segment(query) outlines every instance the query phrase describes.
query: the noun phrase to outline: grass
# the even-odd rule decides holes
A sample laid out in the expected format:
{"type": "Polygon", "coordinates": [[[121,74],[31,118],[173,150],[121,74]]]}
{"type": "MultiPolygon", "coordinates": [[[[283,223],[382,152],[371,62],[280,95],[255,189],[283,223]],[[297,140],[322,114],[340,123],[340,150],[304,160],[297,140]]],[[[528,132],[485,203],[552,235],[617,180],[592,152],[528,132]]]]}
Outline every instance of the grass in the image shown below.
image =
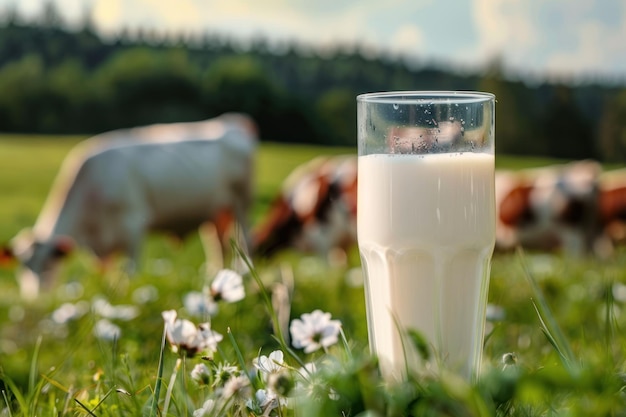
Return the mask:
{"type": "MultiPolygon", "coordinates": [[[[448,374],[435,379],[415,378],[398,388],[381,385],[374,360],[367,353],[367,333],[357,250],[352,251],[347,265],[331,268],[323,260],[290,252],[274,260],[255,260],[254,273],[243,276],[247,297],[236,303],[219,302],[219,312],[210,318],[211,328],[225,336],[209,361],[197,356],[180,358],[163,345],[163,310],[175,309],[180,316],[196,322],[206,319],[190,315],[183,297],[208,285],[220,267],[217,259],[208,259],[208,273],[204,273],[202,248],[194,236],[179,246],[162,237],[151,237],[145,248],[139,273],[131,279],[117,268],[100,272],[88,255],[79,252],[65,263],[57,287],[30,304],[20,300],[12,266],[0,270],[0,416],[94,415],[105,416],[157,415],[153,403],[162,409],[168,390],[171,394],[168,415],[189,416],[209,399],[218,399],[221,387],[215,375],[210,375],[212,386],[200,386],[191,380],[190,370],[199,363],[215,370],[227,362],[241,370],[253,369],[252,359],[281,348],[289,368],[299,369],[301,364],[311,362],[327,366],[321,382],[307,385],[315,392],[316,401],[301,399],[297,412],[288,406],[273,410],[271,415],[328,416],[405,416],[619,416],[626,415],[626,400],[624,394],[626,302],[626,252],[622,247],[612,258],[602,261],[591,258],[570,259],[557,253],[497,253],[493,260],[489,304],[502,310],[501,316],[489,322],[481,382],[472,386],[448,374]],[[319,308],[342,322],[345,339],[327,349],[307,354],[285,342],[274,331],[284,313],[292,320],[319,308]],[[122,333],[117,340],[108,340],[93,334],[104,313],[94,308],[100,298],[115,306],[133,306],[137,315],[133,319],[108,318],[122,333]],[[272,304],[272,293],[293,286],[290,304],[272,304]],[[169,383],[178,361],[180,365],[173,384],[169,383]],[[73,313],[73,319],[62,320],[60,315],[73,313]]],[[[6,241],[22,227],[32,225],[63,156],[80,137],[63,138],[0,136],[0,165],[5,175],[0,176],[0,242],[6,241]]],[[[259,195],[254,215],[259,220],[290,169],[314,156],[330,153],[348,153],[352,150],[263,144],[257,162],[257,188],[259,195]]],[[[230,402],[214,415],[261,415],[264,410],[230,402]]],[[[537,166],[540,160],[511,160],[509,167],[537,166]]],[[[259,372],[250,374],[252,386],[267,388],[259,372]]],[[[287,377],[284,387],[292,386],[287,377]]]]}

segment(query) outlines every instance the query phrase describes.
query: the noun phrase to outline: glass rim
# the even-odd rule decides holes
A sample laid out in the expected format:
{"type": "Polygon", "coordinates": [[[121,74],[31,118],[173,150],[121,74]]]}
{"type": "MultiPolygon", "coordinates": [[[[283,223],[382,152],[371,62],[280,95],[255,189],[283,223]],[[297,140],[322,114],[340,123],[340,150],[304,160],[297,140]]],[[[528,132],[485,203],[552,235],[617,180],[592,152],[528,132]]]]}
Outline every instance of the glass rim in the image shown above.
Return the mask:
{"type": "Polygon", "coordinates": [[[476,103],[487,102],[495,99],[495,95],[489,92],[452,90],[448,91],[442,90],[409,90],[405,91],[389,91],[365,93],[357,95],[357,102],[388,104],[430,104],[453,103],[476,103]]]}

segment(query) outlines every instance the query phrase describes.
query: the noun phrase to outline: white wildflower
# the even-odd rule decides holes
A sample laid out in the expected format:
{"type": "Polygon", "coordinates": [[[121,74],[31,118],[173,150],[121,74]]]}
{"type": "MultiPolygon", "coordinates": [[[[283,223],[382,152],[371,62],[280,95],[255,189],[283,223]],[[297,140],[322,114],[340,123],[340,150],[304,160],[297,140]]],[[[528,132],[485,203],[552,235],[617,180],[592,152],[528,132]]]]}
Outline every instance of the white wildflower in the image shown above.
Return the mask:
{"type": "Polygon", "coordinates": [[[241,372],[237,366],[234,366],[227,363],[221,363],[216,366],[214,373],[213,388],[217,387],[224,386],[231,378],[239,376],[241,372]]]}
{"type": "Polygon", "coordinates": [[[132,300],[137,304],[146,304],[158,300],[159,296],[159,292],[157,288],[153,285],[144,285],[134,290],[132,294],[132,300]]]}
{"type": "Polygon", "coordinates": [[[93,332],[95,336],[100,339],[110,341],[119,340],[121,333],[121,328],[111,322],[107,319],[101,319],[96,322],[93,332]]]}
{"type": "Polygon", "coordinates": [[[218,311],[218,305],[213,299],[198,291],[191,291],[184,296],[183,303],[185,310],[191,315],[197,317],[211,317],[216,315],[218,311]]]}
{"type": "Polygon", "coordinates": [[[258,408],[263,411],[263,415],[268,415],[272,410],[276,409],[281,406],[285,406],[287,402],[285,398],[278,395],[277,393],[270,389],[258,389],[255,394],[254,401],[250,400],[247,401],[247,407],[252,410],[256,410],[258,408]]]}
{"type": "Polygon", "coordinates": [[[250,381],[248,377],[244,375],[231,377],[224,385],[222,395],[224,399],[229,399],[235,396],[242,398],[247,397],[250,389],[250,381]]]}
{"type": "Polygon", "coordinates": [[[612,289],[612,293],[614,300],[619,302],[621,303],[625,303],[626,301],[626,285],[625,285],[621,283],[617,282],[613,284],[612,289]]]}
{"type": "Polygon", "coordinates": [[[294,319],[291,323],[290,330],[293,346],[297,348],[303,348],[305,353],[311,353],[321,348],[325,349],[338,342],[338,338],[341,328],[341,322],[337,320],[331,320],[331,313],[325,313],[318,309],[310,313],[303,314],[300,319],[294,319]]]}
{"type": "Polygon", "coordinates": [[[199,363],[194,366],[190,373],[191,378],[199,385],[208,385],[210,381],[210,372],[208,367],[204,363],[199,363]]]}
{"type": "Polygon", "coordinates": [[[206,400],[201,408],[194,411],[193,413],[193,417],[200,417],[209,416],[213,414],[217,409],[216,405],[218,404],[212,399],[207,399],[209,400],[206,400]]]}
{"type": "Polygon", "coordinates": [[[58,324],[64,324],[70,321],[78,319],[84,315],[89,309],[89,305],[87,301],[82,301],[75,304],[71,303],[65,303],[60,306],[52,312],[51,317],[52,321],[58,324]]]}
{"type": "Polygon", "coordinates": [[[241,300],[245,297],[245,293],[242,276],[238,273],[229,269],[222,269],[217,274],[210,287],[211,295],[215,301],[223,300],[227,302],[236,302],[241,300]]]}
{"type": "Polygon", "coordinates": [[[113,306],[105,298],[97,298],[92,303],[93,309],[96,314],[106,319],[131,320],[135,318],[139,315],[139,310],[136,306],[130,305],[121,305],[113,306]]]}
{"type": "Polygon", "coordinates": [[[270,374],[279,372],[283,369],[285,365],[283,352],[280,350],[276,350],[271,352],[269,356],[261,355],[260,357],[253,359],[253,365],[266,376],[270,374]]]}
{"type": "Polygon", "coordinates": [[[505,311],[503,307],[496,305],[492,304],[488,304],[486,308],[486,320],[494,322],[496,321],[500,321],[504,320],[505,316],[505,311]]]}
{"type": "Polygon", "coordinates": [[[177,314],[175,310],[169,310],[162,313],[166,326],[166,336],[172,347],[175,352],[185,351],[190,357],[201,351],[206,351],[215,352],[217,349],[217,344],[223,339],[222,335],[212,330],[209,323],[202,323],[197,326],[187,320],[177,318],[177,314]]]}

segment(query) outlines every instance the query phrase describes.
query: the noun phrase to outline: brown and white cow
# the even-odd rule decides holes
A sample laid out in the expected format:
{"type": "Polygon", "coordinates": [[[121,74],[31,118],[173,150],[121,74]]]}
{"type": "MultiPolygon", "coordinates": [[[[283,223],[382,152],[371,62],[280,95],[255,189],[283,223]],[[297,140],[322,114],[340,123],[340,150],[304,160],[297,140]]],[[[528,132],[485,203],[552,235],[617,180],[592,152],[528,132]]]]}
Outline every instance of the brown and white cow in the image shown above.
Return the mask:
{"type": "MultiPolygon", "coordinates": [[[[255,152],[258,142],[255,123],[243,114],[226,114],[206,121],[157,125],[109,132],[87,140],[72,150],[64,162],[33,229],[19,234],[12,241],[12,251],[24,267],[20,277],[21,290],[24,296],[36,295],[40,285],[49,286],[60,258],[76,245],[91,251],[101,260],[115,253],[127,255],[131,265],[137,263],[143,238],[151,231],[162,231],[182,237],[207,222],[218,222],[233,216],[240,225],[248,241],[248,212],[252,203],[252,177],[255,152]]],[[[225,224],[216,226],[220,235],[225,233],[225,224]]]]}
{"type": "Polygon", "coordinates": [[[600,191],[599,178],[602,171],[600,165],[594,161],[584,160],[561,165],[517,171],[497,171],[496,178],[497,249],[505,250],[520,246],[535,249],[549,250],[558,248],[571,255],[590,253],[604,254],[606,244],[606,237],[602,223],[599,218],[600,191]]]}
{"type": "Polygon", "coordinates": [[[357,161],[355,156],[345,156],[319,157],[296,168],[284,182],[280,193],[274,201],[268,213],[253,231],[253,254],[263,256],[270,256],[278,251],[290,248],[326,257],[335,250],[344,251],[356,243],[356,217],[357,161]]]}

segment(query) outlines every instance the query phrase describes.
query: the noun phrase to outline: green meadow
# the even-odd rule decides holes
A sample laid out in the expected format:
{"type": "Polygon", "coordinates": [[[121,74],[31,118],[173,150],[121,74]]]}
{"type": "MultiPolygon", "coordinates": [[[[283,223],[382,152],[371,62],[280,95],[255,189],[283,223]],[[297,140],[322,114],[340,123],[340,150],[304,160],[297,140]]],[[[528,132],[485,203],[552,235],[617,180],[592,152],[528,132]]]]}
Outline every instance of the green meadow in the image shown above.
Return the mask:
{"type": "MultiPolygon", "coordinates": [[[[272,259],[251,259],[252,272],[243,275],[245,297],[239,301],[216,300],[217,311],[195,316],[186,301],[189,294],[203,294],[223,267],[220,256],[205,258],[197,235],[181,243],[155,235],[146,242],[138,274],[128,277],[118,264],[104,270],[85,252],[74,253],[63,265],[58,282],[33,302],[20,299],[14,264],[0,265],[0,416],[132,416],[137,415],[212,416],[626,416],[626,336],[626,252],[620,248],[610,259],[572,258],[556,253],[520,252],[494,254],[489,295],[490,310],[481,379],[470,384],[453,375],[413,376],[403,386],[385,386],[377,375],[375,360],[368,353],[362,280],[356,247],[343,265],[304,254],[288,251],[272,259]],[[176,310],[179,317],[198,323],[209,321],[211,329],[224,336],[214,351],[201,355],[173,353],[171,343],[163,344],[164,324],[163,311],[176,310]],[[308,353],[288,342],[288,323],[319,308],[341,322],[342,333],[333,345],[308,353]],[[254,366],[254,359],[279,349],[285,354],[278,378],[265,378],[264,371],[254,366]],[[210,374],[199,384],[190,373],[196,365],[205,365],[210,374]],[[324,369],[315,374],[298,370],[311,362],[324,369]],[[100,327],[103,319],[115,327],[114,337],[100,327]],[[278,392],[272,403],[254,393],[278,392]],[[225,380],[238,375],[242,384],[233,388],[225,380]]],[[[84,137],[63,137],[0,135],[0,244],[4,244],[21,229],[33,225],[65,154],[84,137]]],[[[320,155],[354,153],[355,149],[262,143],[256,162],[256,199],[252,217],[255,223],[262,219],[285,177],[298,165],[320,155]]],[[[559,162],[539,158],[498,157],[497,168],[517,169],[559,162]]]]}

